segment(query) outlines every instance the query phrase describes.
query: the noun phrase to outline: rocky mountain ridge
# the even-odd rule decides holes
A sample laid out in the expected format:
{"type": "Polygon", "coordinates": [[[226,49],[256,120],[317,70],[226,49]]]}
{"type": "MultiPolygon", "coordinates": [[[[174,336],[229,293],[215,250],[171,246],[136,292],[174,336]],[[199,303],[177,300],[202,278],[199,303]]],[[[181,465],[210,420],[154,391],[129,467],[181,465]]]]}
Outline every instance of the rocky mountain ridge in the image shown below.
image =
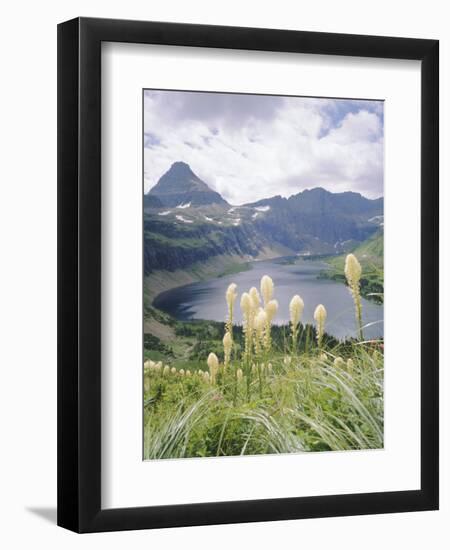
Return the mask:
{"type": "Polygon", "coordinates": [[[302,191],[288,198],[276,196],[240,206],[232,206],[193,173],[189,165],[178,161],[163,175],[155,186],[144,197],[144,262],[145,274],[157,270],[184,269],[217,256],[229,255],[247,261],[258,258],[262,253],[275,255],[282,252],[287,255],[340,254],[353,248],[373,235],[383,225],[383,198],[372,200],[354,192],[332,193],[320,187],[302,191]]]}

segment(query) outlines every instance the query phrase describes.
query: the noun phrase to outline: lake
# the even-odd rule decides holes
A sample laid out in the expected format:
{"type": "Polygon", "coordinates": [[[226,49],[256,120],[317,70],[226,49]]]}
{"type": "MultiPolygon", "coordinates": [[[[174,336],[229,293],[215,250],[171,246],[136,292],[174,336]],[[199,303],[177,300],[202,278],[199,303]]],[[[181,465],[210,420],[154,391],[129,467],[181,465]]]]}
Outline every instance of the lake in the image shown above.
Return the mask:
{"type": "MultiPolygon", "coordinates": [[[[257,261],[250,263],[251,268],[247,271],[195,283],[169,290],[158,295],[153,302],[154,306],[168,313],[179,320],[188,320],[197,319],[222,321],[226,319],[227,310],[224,293],[231,282],[237,283],[239,296],[236,302],[236,322],[242,322],[239,303],[241,293],[254,286],[259,290],[261,277],[266,274],[272,277],[275,286],[274,297],[278,300],[279,308],[274,323],[281,325],[289,322],[289,303],[293,295],[300,294],[305,304],[302,323],[314,323],[313,314],[316,306],[322,302],[328,313],[325,331],[339,339],[356,336],[356,331],[353,300],[348,289],[344,284],[330,280],[317,278],[319,273],[328,267],[326,263],[313,260],[298,260],[295,264],[289,263],[284,257],[271,260],[257,261]]],[[[364,338],[374,338],[383,336],[383,306],[363,299],[364,338]]]]}

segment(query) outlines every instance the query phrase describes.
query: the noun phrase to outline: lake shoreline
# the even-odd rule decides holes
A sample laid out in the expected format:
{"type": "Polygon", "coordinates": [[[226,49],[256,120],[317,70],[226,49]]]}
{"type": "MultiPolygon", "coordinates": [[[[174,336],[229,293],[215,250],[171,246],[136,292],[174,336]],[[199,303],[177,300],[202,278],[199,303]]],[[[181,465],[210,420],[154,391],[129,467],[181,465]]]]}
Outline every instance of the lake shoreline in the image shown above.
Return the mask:
{"type": "MultiPolygon", "coordinates": [[[[355,337],[354,303],[346,285],[339,282],[317,277],[327,267],[322,259],[314,261],[294,257],[279,256],[268,260],[249,262],[245,270],[240,269],[221,277],[215,276],[202,279],[177,281],[178,285],[173,285],[154,296],[152,303],[154,308],[180,321],[203,320],[222,322],[226,319],[227,311],[225,296],[226,289],[230,283],[237,283],[239,295],[253,286],[258,288],[262,275],[269,275],[273,279],[275,287],[274,297],[279,303],[278,313],[273,323],[277,325],[285,325],[289,323],[289,303],[293,295],[298,294],[304,299],[305,307],[302,322],[314,324],[314,310],[319,303],[325,304],[328,314],[326,330],[338,339],[355,337]]],[[[364,322],[367,326],[366,336],[371,339],[383,336],[383,305],[374,303],[363,298],[363,310],[364,322]]],[[[235,309],[235,322],[242,322],[239,305],[235,309]]]]}
{"type": "MultiPolygon", "coordinates": [[[[150,305],[156,307],[154,303],[160,295],[168,291],[187,286],[193,283],[200,282],[223,277],[251,270],[253,264],[267,260],[296,259],[292,262],[286,262],[286,265],[293,265],[303,261],[322,261],[326,264],[325,257],[320,255],[316,256],[282,255],[261,254],[258,258],[245,259],[240,261],[236,261],[236,257],[230,256],[222,256],[213,258],[212,261],[202,262],[202,264],[190,268],[171,271],[165,270],[158,270],[144,277],[144,287],[146,296],[150,301],[150,305]],[[155,287],[157,291],[151,291],[155,287]]],[[[323,274],[328,270],[325,268],[323,274]]],[[[322,278],[319,273],[318,278],[322,278]]]]}
{"type": "Polygon", "coordinates": [[[151,306],[160,294],[169,290],[210,279],[220,278],[250,270],[252,269],[251,265],[263,261],[288,257],[287,251],[283,250],[263,249],[256,258],[233,255],[223,255],[217,256],[185,269],[180,269],[172,271],[166,270],[158,270],[148,275],[144,276],[144,297],[151,306]]]}

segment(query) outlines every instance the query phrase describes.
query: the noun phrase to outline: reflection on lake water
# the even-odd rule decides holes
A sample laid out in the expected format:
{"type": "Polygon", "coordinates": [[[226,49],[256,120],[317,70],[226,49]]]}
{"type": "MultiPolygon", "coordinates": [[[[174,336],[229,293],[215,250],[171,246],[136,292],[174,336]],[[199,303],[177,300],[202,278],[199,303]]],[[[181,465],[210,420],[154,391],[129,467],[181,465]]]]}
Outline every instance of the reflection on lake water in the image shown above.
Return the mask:
{"type": "MultiPolygon", "coordinates": [[[[326,307],[328,314],[325,331],[341,339],[356,335],[353,301],[348,289],[344,284],[329,280],[316,278],[320,272],[328,267],[325,263],[318,261],[301,260],[294,264],[290,264],[280,259],[252,262],[250,270],[231,275],[191,284],[166,291],[156,297],[153,303],[156,307],[181,320],[199,319],[221,321],[225,321],[227,310],[225,300],[225,292],[230,282],[236,282],[239,295],[254,285],[259,289],[260,278],[266,274],[272,277],[275,287],[274,297],[279,301],[279,311],[273,323],[282,325],[289,322],[289,302],[294,294],[298,294],[303,298],[305,306],[302,322],[313,323],[313,311],[320,302],[326,307]]],[[[364,338],[375,338],[383,336],[383,306],[363,299],[363,321],[366,326],[364,333],[364,338]]],[[[242,321],[238,297],[235,317],[238,323],[242,321]]]]}

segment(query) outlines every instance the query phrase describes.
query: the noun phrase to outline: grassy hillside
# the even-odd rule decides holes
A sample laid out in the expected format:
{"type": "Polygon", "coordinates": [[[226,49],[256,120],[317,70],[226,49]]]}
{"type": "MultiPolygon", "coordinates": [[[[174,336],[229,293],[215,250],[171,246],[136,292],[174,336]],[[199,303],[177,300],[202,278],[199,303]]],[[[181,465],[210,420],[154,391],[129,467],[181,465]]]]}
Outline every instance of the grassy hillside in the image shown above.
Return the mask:
{"type": "Polygon", "coordinates": [[[383,353],[367,346],[354,346],[344,354],[338,347],[322,353],[317,351],[292,357],[274,354],[269,363],[259,362],[245,375],[239,374],[241,362],[238,358],[225,368],[221,362],[214,382],[204,375],[209,371],[206,361],[181,368],[165,368],[162,363],[147,363],[144,380],[144,459],[229,456],[320,451],[383,448],[383,353]]]}
{"type": "MultiPolygon", "coordinates": [[[[382,228],[371,237],[353,249],[353,253],[358,259],[361,264],[363,271],[363,276],[361,280],[361,292],[363,296],[378,302],[383,302],[384,278],[384,268],[383,264],[384,250],[384,236],[382,228]]],[[[345,255],[333,257],[325,259],[330,266],[330,270],[325,271],[320,275],[325,278],[330,278],[337,281],[346,282],[344,273],[345,255]]]]}

